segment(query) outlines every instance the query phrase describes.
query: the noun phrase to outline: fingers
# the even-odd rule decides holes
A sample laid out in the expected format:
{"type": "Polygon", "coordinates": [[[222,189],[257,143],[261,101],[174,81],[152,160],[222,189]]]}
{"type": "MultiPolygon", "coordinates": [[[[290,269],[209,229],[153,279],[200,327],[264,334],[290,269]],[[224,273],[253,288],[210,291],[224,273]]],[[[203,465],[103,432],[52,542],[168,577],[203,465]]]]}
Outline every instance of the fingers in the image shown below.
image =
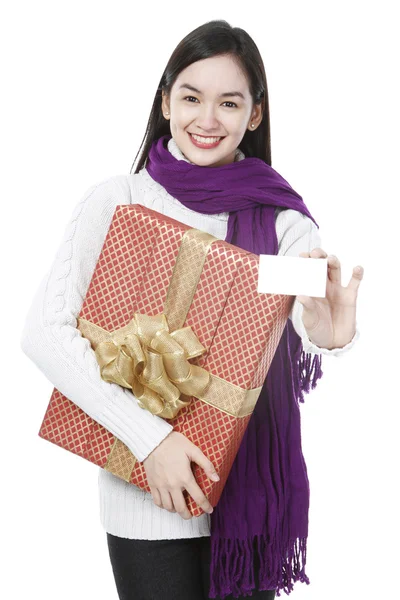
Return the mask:
{"type": "Polygon", "coordinates": [[[330,280],[334,283],[336,283],[341,285],[341,267],[339,259],[334,255],[329,255],[328,258],[328,276],[330,280]]]}
{"type": "Polygon", "coordinates": [[[198,506],[203,509],[204,512],[211,513],[214,511],[212,506],[198,485],[194,477],[190,481],[186,486],[186,489],[189,493],[198,506]]]}
{"type": "Polygon", "coordinates": [[[315,306],[315,302],[311,297],[303,295],[297,295],[296,298],[303,306],[305,311],[306,310],[313,311],[315,306]]]}
{"type": "Polygon", "coordinates": [[[354,267],[352,276],[348,285],[348,289],[357,290],[362,280],[364,275],[364,271],[363,267],[359,266],[355,267],[354,267]]]}
{"type": "MultiPolygon", "coordinates": [[[[329,279],[333,282],[341,285],[341,265],[339,259],[334,255],[328,255],[328,273],[329,279]]],[[[352,276],[349,283],[347,287],[348,289],[357,290],[363,278],[364,270],[362,266],[358,266],[353,268],[352,276]]]]}
{"type": "Polygon", "coordinates": [[[317,248],[319,247],[312,249],[310,252],[310,256],[314,258],[327,258],[328,255],[327,254],[322,248],[317,248]]]}
{"type": "Polygon", "coordinates": [[[301,257],[304,257],[309,258],[307,257],[316,258],[327,258],[327,253],[321,248],[315,248],[308,252],[302,252],[298,255],[301,257]]]}
{"type": "Polygon", "coordinates": [[[167,449],[170,453],[170,460],[166,460],[164,453],[157,453],[161,445],[153,451],[145,461],[145,469],[150,489],[155,504],[171,512],[178,512],[184,519],[193,518],[186,504],[185,497],[182,492],[186,489],[200,508],[205,512],[213,512],[212,506],[196,481],[191,466],[192,461],[199,465],[205,472],[208,477],[215,481],[220,479],[212,463],[203,453],[200,449],[183,435],[178,432],[171,432],[168,443],[168,437],[162,443],[167,445],[167,449]]]}
{"type": "Polygon", "coordinates": [[[150,489],[153,499],[154,503],[161,508],[163,508],[172,512],[176,512],[174,506],[171,496],[169,491],[165,489],[159,489],[150,485],[150,489]]]}
{"type": "Polygon", "coordinates": [[[205,512],[210,513],[214,511],[212,506],[198,485],[193,475],[184,488],[159,489],[152,487],[150,488],[153,498],[155,504],[161,508],[173,513],[177,512],[181,516],[186,520],[191,519],[192,516],[188,508],[182,492],[183,489],[187,489],[194,500],[205,512]]]}
{"type": "Polygon", "coordinates": [[[176,489],[171,491],[171,495],[174,506],[176,511],[180,516],[186,520],[193,518],[187,506],[185,499],[181,490],[176,489]]]}
{"type": "MultiPolygon", "coordinates": [[[[192,444],[190,450],[190,459],[199,465],[204,470],[208,477],[214,481],[218,481],[220,479],[215,469],[213,464],[196,445],[192,444]]],[[[191,470],[191,476],[188,483],[186,485],[186,489],[200,508],[209,513],[213,512],[213,508],[212,506],[198,485],[191,470]]]]}
{"type": "Polygon", "coordinates": [[[160,494],[157,488],[152,486],[150,486],[150,491],[152,495],[154,503],[158,506],[162,508],[162,503],[160,494]]]}
{"type": "Polygon", "coordinates": [[[216,471],[212,462],[208,460],[208,459],[200,449],[196,446],[192,444],[190,451],[190,456],[191,460],[197,463],[206,473],[208,477],[214,481],[219,481],[219,477],[216,471]]]}
{"type": "MultiPolygon", "coordinates": [[[[316,247],[309,252],[311,253],[303,252],[299,254],[300,257],[321,258],[327,258],[328,272],[328,276],[330,280],[334,283],[341,285],[341,267],[339,259],[334,255],[329,255],[321,248],[316,247]]],[[[306,297],[301,296],[299,299],[304,306],[311,309],[311,306],[307,306],[307,302],[306,297]]]]}
{"type": "Polygon", "coordinates": [[[161,500],[162,502],[162,507],[170,512],[176,512],[171,496],[170,492],[166,489],[160,489],[161,500]]]}

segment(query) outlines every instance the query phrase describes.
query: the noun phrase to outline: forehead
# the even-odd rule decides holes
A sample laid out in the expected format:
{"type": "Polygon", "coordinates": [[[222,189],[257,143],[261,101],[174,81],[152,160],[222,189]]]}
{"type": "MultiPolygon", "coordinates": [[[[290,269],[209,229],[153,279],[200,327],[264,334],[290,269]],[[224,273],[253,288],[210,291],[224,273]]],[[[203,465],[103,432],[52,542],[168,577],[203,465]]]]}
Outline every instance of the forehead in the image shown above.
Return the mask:
{"type": "Polygon", "coordinates": [[[190,91],[200,93],[205,96],[221,96],[233,92],[237,92],[245,99],[250,97],[250,93],[246,77],[235,61],[231,57],[221,56],[216,57],[212,57],[199,61],[193,63],[180,72],[174,83],[172,90],[176,93],[182,93],[190,91]],[[184,85],[188,85],[188,87],[180,87],[184,85]]]}

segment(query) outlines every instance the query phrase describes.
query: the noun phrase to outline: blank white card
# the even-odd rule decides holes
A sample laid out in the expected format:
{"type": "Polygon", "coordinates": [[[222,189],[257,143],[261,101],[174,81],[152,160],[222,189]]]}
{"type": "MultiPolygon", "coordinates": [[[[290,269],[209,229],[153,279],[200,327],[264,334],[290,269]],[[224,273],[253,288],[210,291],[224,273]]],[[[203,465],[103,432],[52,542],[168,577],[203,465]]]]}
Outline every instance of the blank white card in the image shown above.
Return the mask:
{"type": "Polygon", "coordinates": [[[294,295],[303,295],[315,297],[325,297],[326,293],[326,287],[328,262],[327,258],[311,258],[264,254],[260,254],[259,259],[258,293],[294,295]]]}

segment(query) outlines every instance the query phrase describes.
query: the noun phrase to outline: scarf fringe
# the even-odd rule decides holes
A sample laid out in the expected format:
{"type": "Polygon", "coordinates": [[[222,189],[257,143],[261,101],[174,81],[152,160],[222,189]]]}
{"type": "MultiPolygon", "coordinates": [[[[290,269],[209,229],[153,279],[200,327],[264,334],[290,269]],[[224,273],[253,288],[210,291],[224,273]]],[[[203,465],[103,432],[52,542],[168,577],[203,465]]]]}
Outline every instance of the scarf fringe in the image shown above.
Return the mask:
{"type": "Polygon", "coordinates": [[[256,587],[254,568],[254,555],[257,551],[259,568],[258,575],[258,590],[275,590],[278,598],[282,589],[288,595],[292,592],[296,581],[304,582],[308,585],[310,581],[305,572],[307,549],[307,538],[298,538],[289,542],[286,556],[281,556],[280,560],[276,559],[281,553],[277,551],[276,544],[267,543],[266,535],[255,535],[252,546],[248,540],[239,540],[221,539],[213,540],[211,572],[209,598],[224,598],[231,593],[235,598],[253,596],[252,592],[256,587]]]}
{"type": "Polygon", "coordinates": [[[299,385],[298,396],[298,401],[304,403],[304,394],[310,392],[310,384],[312,389],[315,388],[318,380],[322,377],[323,373],[322,368],[322,354],[305,353],[301,345],[300,350],[300,357],[297,358],[298,362],[299,385]]]}
{"type": "Polygon", "coordinates": [[[280,598],[280,590],[283,590],[288,596],[292,590],[293,592],[295,582],[299,581],[308,585],[311,583],[305,571],[307,552],[307,538],[298,538],[292,541],[289,550],[287,559],[283,562],[279,580],[276,589],[276,595],[280,598]]]}

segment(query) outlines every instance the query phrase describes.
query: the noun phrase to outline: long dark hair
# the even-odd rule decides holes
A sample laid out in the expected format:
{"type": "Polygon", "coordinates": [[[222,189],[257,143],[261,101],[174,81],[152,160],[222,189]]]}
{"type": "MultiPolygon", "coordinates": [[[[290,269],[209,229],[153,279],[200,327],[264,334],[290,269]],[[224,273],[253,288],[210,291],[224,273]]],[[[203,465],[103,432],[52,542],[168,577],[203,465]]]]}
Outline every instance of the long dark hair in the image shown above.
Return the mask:
{"type": "Polygon", "coordinates": [[[249,88],[254,104],[262,103],[263,111],[263,119],[255,131],[247,130],[238,146],[247,157],[258,157],[271,166],[270,124],[268,94],[266,76],[263,62],[257,46],[247,32],[240,28],[231,26],[226,20],[212,20],[198,27],[183,38],[171,55],[158,86],[142,143],[133,163],[140,154],[134,174],[138,173],[145,165],[151,145],[155,140],[166,134],[170,134],[170,128],[169,121],[163,117],[161,108],[162,98],[162,90],[168,96],[179,73],[191,64],[200,60],[219,55],[229,55],[234,59],[247,77],[249,84],[249,88]]]}

